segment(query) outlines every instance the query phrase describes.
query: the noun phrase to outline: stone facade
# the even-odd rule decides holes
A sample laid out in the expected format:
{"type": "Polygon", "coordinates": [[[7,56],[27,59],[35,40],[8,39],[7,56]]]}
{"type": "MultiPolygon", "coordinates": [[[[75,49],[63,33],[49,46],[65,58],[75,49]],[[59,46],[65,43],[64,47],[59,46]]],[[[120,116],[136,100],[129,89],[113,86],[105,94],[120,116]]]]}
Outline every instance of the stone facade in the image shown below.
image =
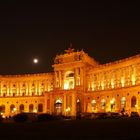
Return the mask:
{"type": "Polygon", "coordinates": [[[140,113],[140,54],[132,57],[106,64],[102,65],[92,58],[86,53],[83,50],[79,51],[74,51],[74,49],[67,49],[63,55],[59,55],[55,58],[53,67],[54,71],[51,73],[16,75],[12,76],[8,75],[5,76],[1,75],[0,78],[0,113],[4,116],[11,116],[16,114],[20,112],[28,112],[47,113],[59,115],[58,114],[75,116],[79,113],[88,112],[121,112],[122,109],[129,113],[133,111],[140,113]]]}

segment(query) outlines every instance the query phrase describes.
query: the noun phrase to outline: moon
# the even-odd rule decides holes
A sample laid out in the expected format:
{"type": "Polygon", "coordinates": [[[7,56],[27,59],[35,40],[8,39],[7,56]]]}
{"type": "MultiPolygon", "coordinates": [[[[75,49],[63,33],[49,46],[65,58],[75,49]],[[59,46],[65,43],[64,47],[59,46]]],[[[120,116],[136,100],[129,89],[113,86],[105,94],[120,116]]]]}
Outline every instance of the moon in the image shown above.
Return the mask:
{"type": "Polygon", "coordinates": [[[36,58],[34,58],[33,61],[33,63],[37,64],[38,63],[38,59],[36,58]]]}

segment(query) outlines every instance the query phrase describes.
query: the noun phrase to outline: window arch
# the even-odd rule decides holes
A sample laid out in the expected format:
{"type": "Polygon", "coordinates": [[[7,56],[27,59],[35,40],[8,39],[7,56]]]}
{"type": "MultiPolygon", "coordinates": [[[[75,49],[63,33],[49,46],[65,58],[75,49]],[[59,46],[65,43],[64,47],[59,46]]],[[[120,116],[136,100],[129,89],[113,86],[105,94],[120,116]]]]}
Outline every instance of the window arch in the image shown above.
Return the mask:
{"type": "Polygon", "coordinates": [[[29,112],[33,112],[34,107],[33,104],[30,104],[29,107],[29,112]]]}
{"type": "Polygon", "coordinates": [[[43,112],[43,104],[38,104],[38,112],[41,112],[39,113],[43,112]]]}
{"type": "Polygon", "coordinates": [[[19,111],[22,112],[24,112],[24,105],[22,103],[19,107],[19,111]]]}
{"type": "Polygon", "coordinates": [[[101,109],[105,109],[106,105],[106,101],[107,100],[103,99],[101,101],[101,109]]]}
{"type": "Polygon", "coordinates": [[[0,108],[0,113],[5,113],[5,105],[1,105],[0,108]]]}
{"type": "Polygon", "coordinates": [[[134,95],[131,99],[131,106],[132,108],[136,107],[136,97],[134,95]]]}
{"type": "Polygon", "coordinates": [[[67,71],[64,75],[64,89],[67,90],[75,88],[74,87],[74,83],[75,85],[74,81],[75,83],[74,78],[74,71],[67,71]]]}
{"type": "Polygon", "coordinates": [[[12,114],[15,110],[16,112],[16,109],[14,104],[11,104],[10,107],[10,111],[12,114]]]}

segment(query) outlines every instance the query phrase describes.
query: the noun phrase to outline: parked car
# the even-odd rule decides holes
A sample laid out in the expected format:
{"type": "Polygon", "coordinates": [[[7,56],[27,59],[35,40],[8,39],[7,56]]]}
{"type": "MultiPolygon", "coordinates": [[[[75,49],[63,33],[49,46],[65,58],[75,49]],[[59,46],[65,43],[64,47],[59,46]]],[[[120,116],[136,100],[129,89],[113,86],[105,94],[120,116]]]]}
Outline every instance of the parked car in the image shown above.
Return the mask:
{"type": "Polygon", "coordinates": [[[108,113],[108,118],[117,119],[122,117],[121,113],[115,112],[108,112],[107,115],[108,113]]]}
{"type": "Polygon", "coordinates": [[[3,122],[3,117],[4,116],[0,115],[0,122],[3,122]]]}
{"type": "Polygon", "coordinates": [[[39,114],[37,118],[38,123],[39,122],[50,121],[56,119],[53,115],[45,113],[41,114],[39,114]]]}
{"type": "Polygon", "coordinates": [[[18,113],[20,114],[15,114],[17,115],[13,116],[13,120],[16,122],[32,122],[37,121],[37,114],[35,113],[18,113]]]}
{"type": "Polygon", "coordinates": [[[139,112],[131,112],[130,117],[133,118],[140,118],[139,114],[137,113],[139,112]]]}

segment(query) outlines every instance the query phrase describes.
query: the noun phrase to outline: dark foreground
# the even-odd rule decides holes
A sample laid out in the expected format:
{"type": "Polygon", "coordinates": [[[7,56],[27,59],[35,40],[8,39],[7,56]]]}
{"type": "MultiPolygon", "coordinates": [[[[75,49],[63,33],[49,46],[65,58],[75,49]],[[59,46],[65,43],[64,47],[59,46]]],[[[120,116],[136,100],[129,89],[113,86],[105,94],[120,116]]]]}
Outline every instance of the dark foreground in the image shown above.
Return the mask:
{"type": "Polygon", "coordinates": [[[103,120],[75,120],[69,121],[71,120],[59,121],[55,121],[36,123],[0,123],[0,138],[3,140],[8,139],[8,140],[12,139],[19,140],[38,140],[36,139],[43,140],[70,140],[74,139],[79,140],[83,139],[88,140],[140,140],[140,119],[107,119],[103,120]]]}

